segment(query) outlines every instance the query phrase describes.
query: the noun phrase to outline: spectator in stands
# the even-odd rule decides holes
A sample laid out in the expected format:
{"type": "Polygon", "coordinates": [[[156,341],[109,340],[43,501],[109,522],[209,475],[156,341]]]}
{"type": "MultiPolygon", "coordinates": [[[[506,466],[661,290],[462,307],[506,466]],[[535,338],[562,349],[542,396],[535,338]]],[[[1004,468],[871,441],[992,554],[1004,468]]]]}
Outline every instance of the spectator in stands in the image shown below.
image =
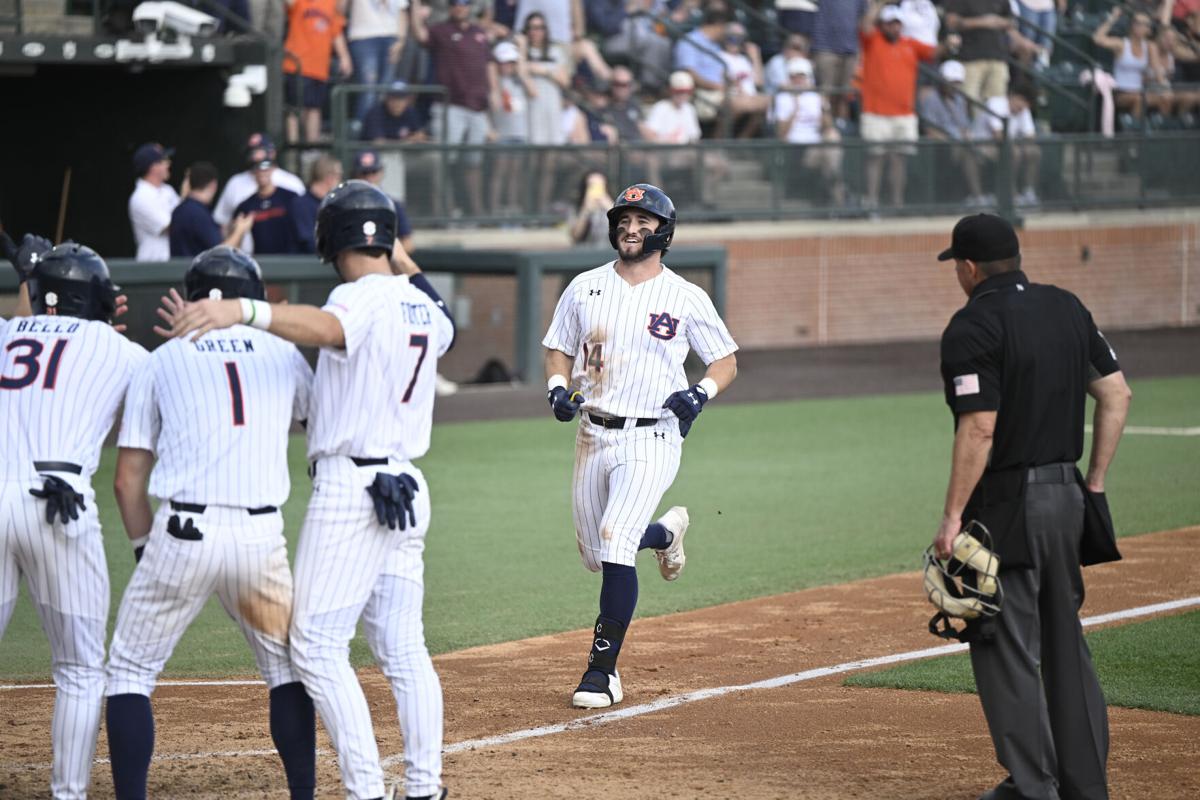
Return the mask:
{"type": "Polygon", "coordinates": [[[243,214],[234,219],[231,232],[224,237],[220,227],[213,219],[210,209],[218,188],[218,175],[216,167],[209,162],[201,161],[192,164],[187,171],[188,189],[183,199],[171,214],[169,238],[171,258],[193,257],[206,250],[219,245],[235,247],[250,230],[254,218],[248,214],[243,214]]]}
{"type": "MultiPolygon", "coordinates": [[[[286,0],[288,4],[288,33],[284,45],[286,53],[283,64],[285,91],[289,106],[302,107],[304,141],[311,143],[319,140],[321,131],[321,115],[327,97],[332,55],[337,54],[340,74],[345,78],[351,75],[353,66],[344,34],[345,18],[342,13],[345,0],[286,0]]],[[[300,121],[294,114],[287,117],[287,135],[290,142],[300,141],[300,121]]]]}
{"type": "Polygon", "coordinates": [[[627,66],[617,66],[613,68],[612,80],[609,86],[609,99],[608,110],[611,121],[618,133],[619,140],[623,142],[637,142],[649,138],[645,130],[644,116],[641,105],[635,99],[636,82],[632,71],[627,66]]]}
{"type": "Polygon", "coordinates": [[[540,15],[547,26],[547,34],[550,41],[568,46],[583,35],[585,23],[581,0],[518,0],[517,5],[514,30],[524,30],[528,18],[534,14],[540,15]]]}
{"type": "Polygon", "coordinates": [[[697,110],[692,102],[695,84],[691,72],[684,70],[679,70],[672,73],[669,79],[670,97],[654,104],[647,117],[646,128],[656,142],[671,144],[689,144],[699,141],[701,135],[697,110]]]}
{"type": "MultiPolygon", "coordinates": [[[[276,149],[272,141],[263,133],[257,132],[249,136],[244,152],[244,158],[248,168],[230,177],[222,191],[213,214],[214,220],[224,228],[226,235],[231,231],[229,227],[239,205],[257,192],[256,165],[255,154],[260,150],[265,151],[268,159],[274,161],[276,157],[276,149]]],[[[274,185],[301,196],[305,191],[305,186],[302,180],[294,174],[276,166],[269,174],[274,185]]],[[[253,241],[251,236],[247,235],[241,239],[240,249],[248,253],[253,253],[253,241]]]]}
{"type": "MultiPolygon", "coordinates": [[[[973,135],[978,140],[996,142],[1002,141],[1006,132],[1012,154],[1011,175],[1016,204],[1021,207],[1037,206],[1040,202],[1036,188],[1039,182],[1040,160],[1040,148],[1036,141],[1037,132],[1031,111],[1032,91],[1013,83],[1009,88],[1007,96],[991,98],[986,103],[989,113],[976,114],[973,135]]],[[[992,160],[998,160],[998,148],[995,144],[977,147],[977,151],[982,157],[992,160]]]]}
{"type": "Polygon", "coordinates": [[[1114,53],[1113,76],[1116,84],[1115,103],[1118,112],[1128,112],[1136,119],[1141,119],[1145,105],[1162,113],[1169,113],[1172,102],[1169,91],[1147,91],[1150,86],[1156,87],[1169,82],[1164,72],[1158,49],[1152,38],[1153,24],[1149,15],[1142,11],[1133,14],[1127,37],[1119,38],[1110,35],[1110,30],[1122,14],[1122,8],[1116,5],[1093,35],[1093,43],[1114,53]]]}
{"type": "Polygon", "coordinates": [[[820,2],[815,15],[811,46],[818,85],[823,95],[837,97],[833,102],[834,117],[845,119],[849,116],[849,101],[845,96],[851,85],[858,59],[860,22],[870,6],[868,0],[839,0],[835,2],[820,2]]]}
{"type": "MultiPolygon", "coordinates": [[[[831,144],[840,141],[840,133],[834,124],[828,99],[815,91],[814,71],[810,61],[798,56],[788,61],[789,86],[774,95],[773,111],[777,138],[802,147],[797,152],[799,159],[794,162],[806,169],[818,172],[835,208],[845,206],[845,186],[841,172],[843,156],[842,147],[831,144]]],[[[799,170],[789,169],[789,174],[794,174],[799,170]]]]}
{"type": "MultiPolygon", "coordinates": [[[[382,189],[382,185],[384,177],[384,166],[377,153],[370,151],[362,151],[356,156],[353,177],[357,179],[365,180],[382,189]]],[[[392,200],[397,216],[396,239],[407,253],[411,253],[414,248],[412,235],[413,229],[407,215],[404,203],[392,196],[392,200]]]]}
{"type": "Polygon", "coordinates": [[[607,213],[614,202],[607,187],[607,179],[604,173],[598,170],[588,170],[581,177],[577,199],[568,221],[568,229],[573,246],[598,248],[610,246],[608,239],[609,224],[607,213]]]}
{"type": "Polygon", "coordinates": [[[254,178],[256,183],[256,193],[238,205],[237,215],[247,214],[252,215],[253,221],[250,233],[254,243],[254,252],[259,255],[282,254],[292,254],[301,252],[301,245],[294,218],[293,205],[299,198],[299,194],[276,186],[272,179],[272,173],[276,168],[274,160],[265,149],[260,148],[252,152],[254,178]]]}
{"type": "MultiPolygon", "coordinates": [[[[531,122],[530,98],[533,91],[521,62],[521,54],[516,44],[503,40],[492,49],[496,75],[491,96],[491,123],[496,143],[503,145],[525,145],[529,143],[531,122]]],[[[526,152],[498,150],[494,157],[491,181],[491,207],[494,213],[520,213],[519,198],[525,182],[519,177],[526,152]]],[[[561,115],[561,96],[556,111],[561,115]]],[[[553,123],[559,124],[557,117],[553,123]]]]}
{"type": "MultiPolygon", "coordinates": [[[[933,61],[939,50],[902,35],[903,17],[898,6],[874,4],[861,21],[862,68],[861,89],[863,111],[860,120],[862,138],[871,143],[865,164],[866,182],[864,208],[871,214],[877,208],[885,155],[887,159],[892,206],[898,208],[903,205],[907,168],[906,157],[915,154],[913,143],[918,139],[918,123],[915,111],[915,99],[919,61],[933,61]]],[[[958,43],[958,37],[951,35],[946,42],[951,48],[958,43]]]]}
{"type": "Polygon", "coordinates": [[[751,138],[756,136],[764,121],[766,112],[770,104],[770,98],[758,90],[763,82],[763,72],[760,53],[757,46],[747,40],[745,28],[738,22],[727,23],[722,40],[721,57],[725,64],[725,72],[728,84],[728,102],[733,115],[731,130],[736,138],[751,138]]]}
{"type": "Polygon", "coordinates": [[[426,121],[414,103],[408,85],[403,81],[395,81],[388,88],[381,101],[369,109],[363,121],[361,132],[361,139],[376,142],[392,141],[409,142],[422,142],[427,140],[426,121]]]}
{"type": "Polygon", "coordinates": [[[661,0],[588,0],[586,7],[589,20],[589,30],[594,30],[603,37],[602,53],[610,63],[616,61],[631,63],[640,85],[655,93],[663,86],[672,64],[672,40],[661,32],[658,19],[667,12],[667,4],[661,0]]]}
{"type": "Polygon", "coordinates": [[[784,39],[781,51],[772,57],[765,65],[764,72],[765,93],[769,96],[774,96],[778,91],[788,88],[791,83],[788,71],[788,64],[792,59],[801,58],[808,60],[809,52],[809,44],[807,38],[801,34],[791,33],[784,39]]]}
{"type": "Polygon", "coordinates": [[[902,35],[933,47],[938,45],[941,22],[937,7],[932,0],[902,0],[897,4],[902,14],[902,35]]]}
{"type": "Polygon", "coordinates": [[[972,137],[972,117],[962,90],[965,79],[965,69],[961,62],[949,60],[943,62],[939,69],[943,82],[938,84],[937,89],[922,96],[920,103],[920,116],[924,126],[924,134],[927,138],[958,143],[950,147],[949,154],[952,165],[963,177],[967,185],[968,195],[965,202],[966,208],[979,208],[990,205],[982,190],[978,157],[970,141],[972,137]]]}
{"type": "MultiPolygon", "coordinates": [[[[721,42],[726,25],[732,20],[725,7],[717,5],[705,10],[702,24],[678,40],[674,49],[674,65],[676,69],[687,72],[692,79],[696,101],[693,111],[701,121],[715,120],[725,100],[726,82],[725,65],[721,55],[721,42]]],[[[678,90],[672,83],[670,88],[673,93],[678,90]]]]}
{"type": "Polygon", "coordinates": [[[1017,0],[1020,19],[1020,28],[1023,34],[1038,47],[1039,61],[1042,67],[1048,67],[1054,44],[1054,36],[1057,30],[1057,15],[1066,13],[1067,0],[1017,0]]]}
{"type": "MultiPolygon", "coordinates": [[[[134,190],[128,200],[128,212],[136,245],[136,261],[166,261],[170,255],[170,245],[168,236],[172,213],[180,201],[179,195],[169,183],[171,160],[174,151],[157,143],[146,143],[137,148],[133,156],[133,168],[137,179],[134,190]]],[[[184,184],[184,194],[189,193],[186,178],[184,184]]]]}
{"type": "Polygon", "coordinates": [[[779,24],[790,33],[803,36],[808,44],[814,31],[817,5],[816,0],[774,0],[779,24]]]}
{"type": "Polygon", "coordinates": [[[1170,24],[1182,33],[1186,33],[1189,20],[1192,14],[1200,12],[1200,0],[1176,0],[1170,10],[1170,24]]]}
{"type": "Polygon", "coordinates": [[[1178,78],[1186,87],[1176,93],[1177,110],[1181,115],[1194,114],[1200,110],[1200,9],[1187,16],[1184,30],[1178,31],[1172,42],[1172,51],[1176,61],[1178,78]]]}
{"type": "MultiPolygon", "coordinates": [[[[389,84],[393,79],[407,38],[408,28],[408,0],[349,0],[350,10],[346,36],[354,68],[354,82],[362,84],[389,84]]],[[[364,91],[357,96],[355,116],[361,121],[378,100],[374,91],[364,91]]]]}
{"type": "Polygon", "coordinates": [[[1006,96],[1009,78],[1008,54],[1010,49],[1009,32],[1013,25],[1012,11],[1009,0],[944,0],[945,22],[947,28],[961,35],[962,43],[956,58],[964,64],[966,75],[963,91],[972,99],[982,102],[989,98],[1006,96]]]}
{"type": "MultiPolygon", "coordinates": [[[[414,12],[409,19],[415,25],[415,20],[419,17],[423,20],[427,28],[444,22],[453,18],[452,10],[455,0],[412,0],[411,4],[414,12]]],[[[479,20],[482,28],[489,31],[492,21],[494,0],[464,0],[468,8],[467,14],[468,18],[479,20]]]]}
{"type": "MultiPolygon", "coordinates": [[[[254,28],[250,5],[246,0],[215,0],[216,5],[225,11],[230,12],[240,18],[247,21],[252,29],[254,28]]],[[[206,8],[206,13],[211,13],[218,18],[217,34],[234,35],[244,32],[242,28],[228,18],[222,16],[214,11],[210,12],[206,8]]]]}
{"type": "Polygon", "coordinates": [[[343,169],[341,160],[325,152],[315,160],[310,168],[309,183],[305,192],[293,204],[293,217],[297,231],[297,237],[300,243],[300,251],[304,253],[315,253],[315,223],[320,204],[327,193],[343,181],[343,169]]]}
{"type": "Polygon", "coordinates": [[[520,51],[529,88],[529,142],[536,145],[561,145],[564,140],[561,130],[562,93],[568,87],[570,58],[565,46],[549,39],[546,19],[539,11],[526,16],[523,25],[520,51]]]}
{"type": "MultiPolygon", "coordinates": [[[[419,13],[412,18],[416,40],[428,48],[438,82],[448,89],[444,131],[441,110],[435,105],[432,125],[436,138],[447,144],[479,147],[487,140],[489,133],[488,113],[491,49],[485,30],[471,21],[469,0],[450,0],[450,19],[427,28],[419,13]]],[[[454,170],[463,174],[467,201],[474,216],[480,215],[482,198],[481,151],[474,150],[467,153],[463,159],[465,166],[454,170]]],[[[451,152],[447,159],[454,165],[458,160],[458,152],[451,152]]]]}

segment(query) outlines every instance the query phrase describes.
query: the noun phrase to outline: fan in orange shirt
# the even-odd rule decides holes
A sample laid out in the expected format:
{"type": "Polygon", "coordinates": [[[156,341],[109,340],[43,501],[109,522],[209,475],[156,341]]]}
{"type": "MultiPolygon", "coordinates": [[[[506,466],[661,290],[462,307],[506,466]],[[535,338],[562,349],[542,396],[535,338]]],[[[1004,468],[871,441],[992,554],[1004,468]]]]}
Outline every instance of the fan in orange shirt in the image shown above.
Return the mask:
{"type": "MultiPolygon", "coordinates": [[[[285,51],[282,70],[285,74],[285,93],[289,106],[303,106],[304,131],[305,141],[314,142],[320,137],[321,113],[327,96],[332,54],[337,53],[340,74],[345,78],[351,75],[353,67],[344,34],[346,20],[344,14],[345,0],[288,0],[288,33],[284,45],[285,51]]],[[[289,115],[287,122],[288,141],[294,142],[299,139],[299,122],[295,116],[289,115]]]]}

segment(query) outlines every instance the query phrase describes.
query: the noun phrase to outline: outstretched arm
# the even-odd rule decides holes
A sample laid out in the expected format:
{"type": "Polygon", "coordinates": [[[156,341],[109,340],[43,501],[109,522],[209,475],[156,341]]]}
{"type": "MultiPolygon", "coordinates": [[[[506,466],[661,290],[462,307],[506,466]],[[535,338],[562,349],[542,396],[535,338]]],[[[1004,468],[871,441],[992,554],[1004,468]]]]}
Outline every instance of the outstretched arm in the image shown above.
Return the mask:
{"type": "Polygon", "coordinates": [[[165,338],[177,338],[191,334],[193,341],[209,331],[228,328],[236,324],[246,324],[266,330],[297,345],[341,349],[345,347],[345,334],[340,320],[332,314],[314,306],[306,305],[274,304],[238,299],[185,302],[173,288],[157,312],[168,327],[155,326],[154,331],[165,338]]]}

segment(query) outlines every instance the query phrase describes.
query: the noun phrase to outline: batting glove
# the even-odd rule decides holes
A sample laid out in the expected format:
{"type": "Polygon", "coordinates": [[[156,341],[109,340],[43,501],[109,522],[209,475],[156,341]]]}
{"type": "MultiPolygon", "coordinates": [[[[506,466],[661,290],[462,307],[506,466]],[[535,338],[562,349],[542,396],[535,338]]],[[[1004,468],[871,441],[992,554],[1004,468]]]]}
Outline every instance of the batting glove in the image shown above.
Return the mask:
{"type": "Polygon", "coordinates": [[[86,508],[83,495],[77,492],[64,480],[56,476],[50,476],[46,478],[42,489],[30,489],[30,495],[47,501],[46,523],[53,524],[56,513],[64,525],[71,521],[78,519],[78,511],[86,508]]]}
{"type": "Polygon", "coordinates": [[[28,233],[23,238],[21,245],[13,250],[5,246],[5,253],[15,268],[21,281],[27,280],[43,254],[51,249],[53,245],[51,241],[43,237],[28,233]]]}
{"type": "Polygon", "coordinates": [[[671,411],[678,417],[681,436],[686,438],[690,428],[702,410],[709,398],[707,393],[698,383],[688,389],[675,392],[668,397],[663,406],[671,411]]]}
{"type": "Polygon", "coordinates": [[[549,391],[547,397],[549,403],[557,420],[564,422],[570,422],[578,412],[583,400],[582,395],[577,391],[569,395],[566,388],[559,386],[549,391]]]}
{"type": "Polygon", "coordinates": [[[383,473],[377,473],[374,481],[367,489],[367,493],[371,496],[379,523],[393,530],[399,527],[401,531],[416,524],[413,500],[419,488],[415,480],[407,474],[394,475],[383,473]]]}

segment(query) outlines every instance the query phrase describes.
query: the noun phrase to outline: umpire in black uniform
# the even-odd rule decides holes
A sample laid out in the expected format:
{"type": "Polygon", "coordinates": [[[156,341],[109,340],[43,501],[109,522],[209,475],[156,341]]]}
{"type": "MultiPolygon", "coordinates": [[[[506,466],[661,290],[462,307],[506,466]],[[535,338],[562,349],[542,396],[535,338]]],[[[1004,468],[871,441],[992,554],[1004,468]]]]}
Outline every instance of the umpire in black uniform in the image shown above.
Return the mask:
{"type": "Polygon", "coordinates": [[[1057,287],[1030,283],[1021,269],[1019,242],[1011,224],[997,216],[979,214],[962,218],[954,228],[951,247],[939,255],[940,261],[953,260],[958,281],[970,299],[948,324],[941,341],[941,372],[956,428],[946,505],[934,546],[940,558],[950,557],[951,543],[967,519],[976,519],[988,526],[1000,559],[1002,592],[1001,613],[983,624],[973,621],[967,632],[976,684],[998,758],[1010,776],[983,796],[986,800],[1106,798],[1107,709],[1077,617],[1085,595],[1081,572],[1081,546],[1086,564],[1119,557],[1110,538],[1105,555],[1089,557],[1089,542],[1084,540],[1086,504],[1090,537],[1095,519],[1107,520],[1103,534],[1112,535],[1103,493],[1105,476],[1123,430],[1131,395],[1114,353],[1077,297],[1057,287]],[[1083,452],[1086,393],[1096,398],[1093,442],[1086,480],[1075,468],[1083,452]]]}

